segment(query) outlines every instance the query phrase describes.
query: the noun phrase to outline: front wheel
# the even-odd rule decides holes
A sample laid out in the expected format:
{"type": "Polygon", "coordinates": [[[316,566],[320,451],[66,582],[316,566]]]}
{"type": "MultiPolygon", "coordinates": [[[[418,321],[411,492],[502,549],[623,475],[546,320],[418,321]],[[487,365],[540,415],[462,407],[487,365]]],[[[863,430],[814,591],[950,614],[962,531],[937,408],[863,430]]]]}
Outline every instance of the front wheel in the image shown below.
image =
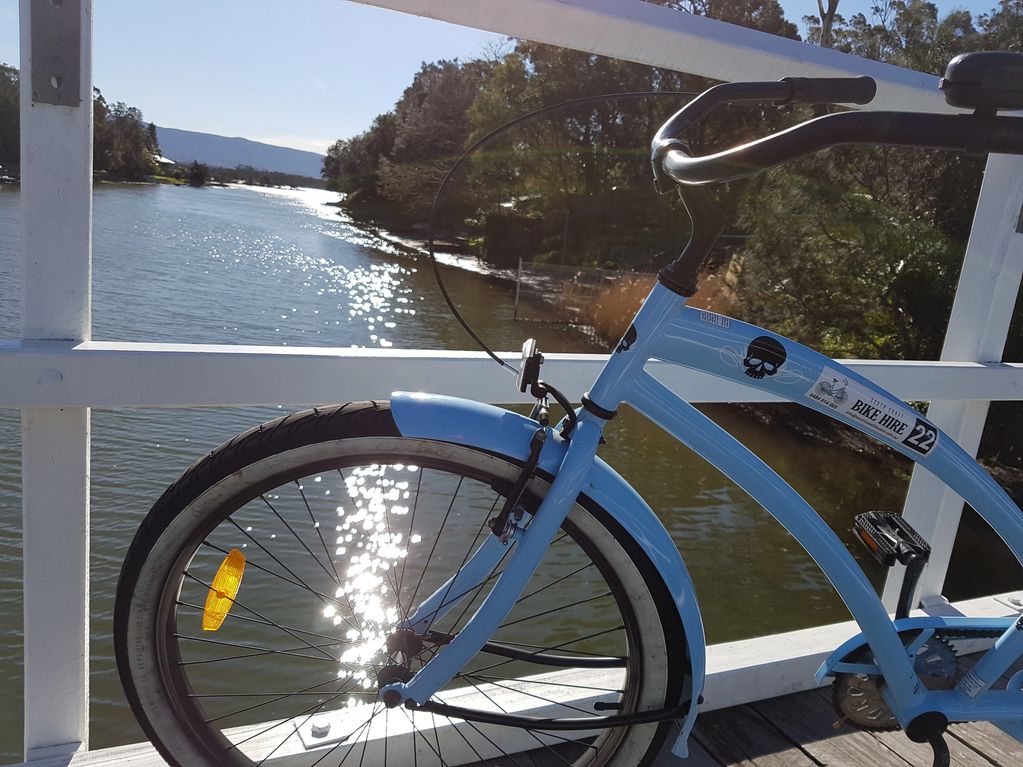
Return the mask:
{"type": "MultiPolygon", "coordinates": [[[[594,718],[659,709],[679,703],[688,671],[682,628],[668,590],[640,548],[607,512],[581,496],[511,613],[484,649],[432,700],[484,712],[499,723],[482,723],[386,707],[377,698],[377,687],[413,675],[460,630],[492,587],[508,556],[476,588],[451,597],[458,605],[419,634],[397,631],[394,626],[450,579],[491,533],[488,527],[520,469],[512,460],[463,446],[401,437],[386,404],[363,403],[309,411],[268,423],[227,443],[199,462],[163,494],[140,528],[124,562],[115,607],[115,646],[121,679],[137,719],[165,758],[178,767],[277,765],[397,765],[518,764],[513,754],[541,750],[555,763],[589,767],[646,765],[656,755],[669,723],[548,732],[514,726],[515,717],[594,718]]],[[[528,517],[535,512],[548,484],[539,477],[531,482],[522,501],[528,517]]]]}

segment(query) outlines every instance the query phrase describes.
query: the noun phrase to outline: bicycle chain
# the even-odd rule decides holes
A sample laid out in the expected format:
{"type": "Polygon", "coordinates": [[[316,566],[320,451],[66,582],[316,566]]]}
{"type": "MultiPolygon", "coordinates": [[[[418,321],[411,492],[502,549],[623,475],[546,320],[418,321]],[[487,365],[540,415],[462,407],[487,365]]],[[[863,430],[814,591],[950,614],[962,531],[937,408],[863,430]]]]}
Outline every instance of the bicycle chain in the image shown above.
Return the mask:
{"type": "MultiPolygon", "coordinates": [[[[832,703],[836,712],[841,718],[840,723],[846,723],[860,730],[878,732],[900,730],[893,713],[881,695],[883,680],[879,675],[840,673],[836,674],[832,689],[832,703]],[[859,710],[842,705],[849,699],[853,689],[857,689],[869,709],[868,718],[859,718],[864,707],[861,703],[859,710]],[[850,680],[855,679],[858,688],[850,687],[850,680]],[[883,724],[879,722],[896,722],[895,724],[883,724]]],[[[956,652],[949,643],[961,639],[997,638],[1004,632],[1000,630],[990,629],[974,629],[963,627],[936,631],[931,638],[940,642],[958,660],[956,652]]],[[[843,662],[863,662],[856,659],[857,655],[865,652],[869,654],[869,647],[863,646],[845,658],[843,662]]],[[[916,637],[918,629],[910,629],[902,634],[913,634],[912,639],[916,637]]],[[[959,676],[959,670],[957,666],[956,681],[959,676]]]]}

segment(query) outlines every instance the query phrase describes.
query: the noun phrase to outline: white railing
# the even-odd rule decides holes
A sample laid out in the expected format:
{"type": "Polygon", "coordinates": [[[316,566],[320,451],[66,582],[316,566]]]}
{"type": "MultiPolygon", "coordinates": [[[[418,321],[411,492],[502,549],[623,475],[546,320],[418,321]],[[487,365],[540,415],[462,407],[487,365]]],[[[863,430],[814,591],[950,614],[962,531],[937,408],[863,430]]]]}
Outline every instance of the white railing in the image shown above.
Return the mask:
{"type": "MultiPolygon", "coordinates": [[[[391,388],[426,389],[471,397],[509,391],[506,380],[478,354],[90,342],[92,130],[91,0],[21,0],[21,107],[24,288],[22,341],[0,343],[0,406],[22,409],[26,759],[37,760],[88,748],[89,408],[304,403],[387,396],[391,388]],[[76,79],[78,97],[73,105],[51,104],[53,93],[33,91],[33,76],[62,57],[58,69],[40,81],[60,89],[76,79]],[[55,35],[33,35],[44,19],[55,35]]],[[[831,75],[869,74],[879,82],[878,97],[870,107],[948,111],[936,90],[936,78],[676,12],[636,0],[372,0],[371,4],[541,41],[728,80],[775,78],[790,74],[831,75]]],[[[1023,366],[999,363],[1023,265],[1023,237],[1015,231],[1023,200],[1023,159],[993,156],[989,162],[941,362],[852,362],[852,366],[905,399],[932,400],[931,418],[975,452],[990,400],[1023,400],[1023,366]]],[[[922,588],[922,597],[938,602],[962,502],[923,472],[915,473],[904,511],[935,548],[922,588]]],[[[751,388],[673,369],[662,371],[665,382],[695,401],[754,401],[765,397],[751,388]]],[[[598,355],[550,355],[549,365],[569,391],[583,391],[601,362],[598,355]]],[[[791,687],[783,677],[796,666],[763,662],[753,682],[732,683],[748,700],[791,687]]],[[[821,649],[808,640],[760,655],[805,662],[821,649]]]]}

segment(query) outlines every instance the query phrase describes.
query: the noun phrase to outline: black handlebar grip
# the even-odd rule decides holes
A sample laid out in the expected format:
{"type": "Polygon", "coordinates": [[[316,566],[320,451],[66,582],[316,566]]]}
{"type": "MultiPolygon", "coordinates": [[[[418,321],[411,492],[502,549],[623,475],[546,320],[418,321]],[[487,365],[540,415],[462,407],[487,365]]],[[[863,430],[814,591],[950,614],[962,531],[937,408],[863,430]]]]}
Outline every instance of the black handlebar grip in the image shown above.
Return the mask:
{"type": "Polygon", "coordinates": [[[790,84],[792,90],[791,103],[827,104],[868,104],[876,95],[876,82],[870,77],[862,76],[853,78],[815,78],[793,77],[782,78],[782,81],[790,84]]]}

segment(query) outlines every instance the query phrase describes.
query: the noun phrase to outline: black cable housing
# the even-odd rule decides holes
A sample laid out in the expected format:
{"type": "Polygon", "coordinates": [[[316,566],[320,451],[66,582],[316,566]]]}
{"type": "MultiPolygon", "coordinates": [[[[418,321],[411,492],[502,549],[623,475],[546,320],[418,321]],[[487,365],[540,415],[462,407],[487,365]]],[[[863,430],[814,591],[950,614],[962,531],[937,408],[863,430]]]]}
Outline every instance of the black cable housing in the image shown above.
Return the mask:
{"type": "Polygon", "coordinates": [[[615,100],[632,100],[670,97],[674,98],[695,96],[695,92],[663,91],[652,91],[648,92],[626,92],[585,97],[570,100],[538,109],[520,116],[489,132],[466,149],[450,168],[438,188],[431,205],[428,223],[428,252],[435,279],[446,303],[456,320],[479,347],[501,367],[517,374],[519,369],[503,360],[473,331],[454,304],[444,284],[435,253],[435,216],[446,186],[467,159],[485,145],[511,128],[535,117],[575,107],[615,100]]]}

